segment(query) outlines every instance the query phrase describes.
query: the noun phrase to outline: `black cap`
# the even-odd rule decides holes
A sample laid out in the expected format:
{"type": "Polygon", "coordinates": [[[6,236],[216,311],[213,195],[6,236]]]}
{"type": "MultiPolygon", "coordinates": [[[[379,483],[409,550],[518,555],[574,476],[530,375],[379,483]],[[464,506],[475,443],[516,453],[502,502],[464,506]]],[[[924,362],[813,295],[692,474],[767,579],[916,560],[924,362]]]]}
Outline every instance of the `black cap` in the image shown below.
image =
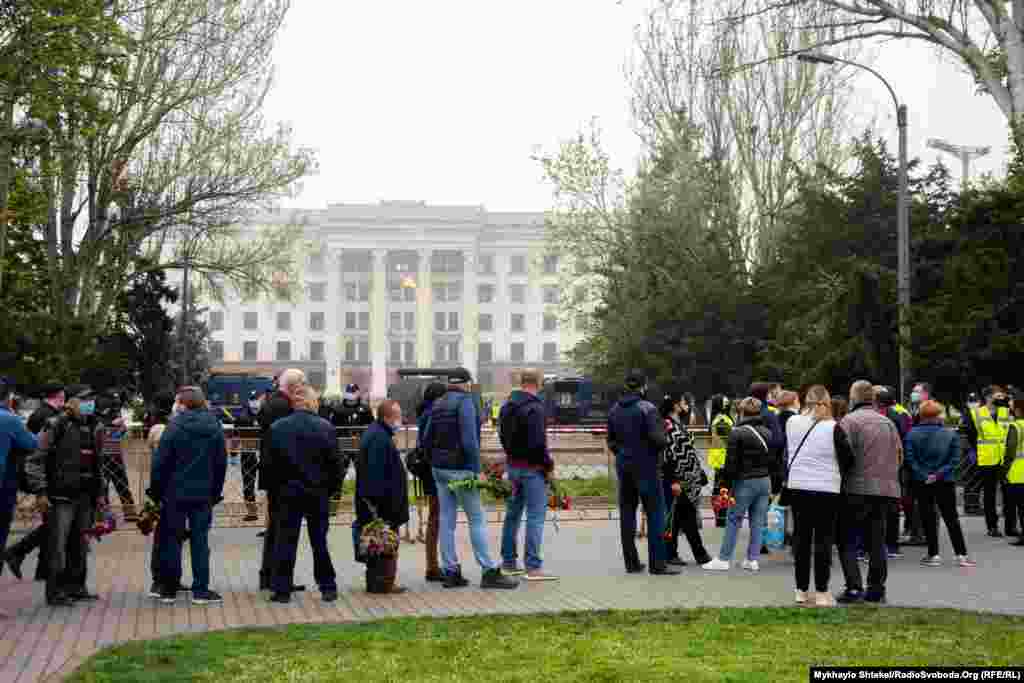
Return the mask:
{"type": "Polygon", "coordinates": [[[876,401],[881,405],[892,405],[896,403],[896,392],[892,387],[886,386],[882,386],[876,394],[876,401]]]}
{"type": "Polygon", "coordinates": [[[472,376],[466,368],[459,367],[450,372],[447,377],[448,384],[461,384],[470,383],[472,380],[472,376]]]}
{"type": "Polygon", "coordinates": [[[638,390],[642,388],[648,383],[645,374],[640,370],[634,369],[627,374],[625,380],[625,386],[627,389],[638,390]]]}

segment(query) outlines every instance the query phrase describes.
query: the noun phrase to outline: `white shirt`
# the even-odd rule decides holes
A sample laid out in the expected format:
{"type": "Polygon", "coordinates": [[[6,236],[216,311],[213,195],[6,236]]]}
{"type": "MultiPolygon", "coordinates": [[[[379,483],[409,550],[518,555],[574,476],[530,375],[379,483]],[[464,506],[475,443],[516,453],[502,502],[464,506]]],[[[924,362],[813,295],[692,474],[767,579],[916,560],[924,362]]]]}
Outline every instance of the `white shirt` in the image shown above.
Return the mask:
{"type": "Polygon", "coordinates": [[[792,489],[832,493],[839,493],[841,489],[841,475],[834,445],[834,430],[838,428],[836,421],[831,419],[819,420],[815,426],[815,418],[808,415],[799,415],[789,418],[786,427],[787,449],[786,461],[789,466],[788,487],[792,489]]]}

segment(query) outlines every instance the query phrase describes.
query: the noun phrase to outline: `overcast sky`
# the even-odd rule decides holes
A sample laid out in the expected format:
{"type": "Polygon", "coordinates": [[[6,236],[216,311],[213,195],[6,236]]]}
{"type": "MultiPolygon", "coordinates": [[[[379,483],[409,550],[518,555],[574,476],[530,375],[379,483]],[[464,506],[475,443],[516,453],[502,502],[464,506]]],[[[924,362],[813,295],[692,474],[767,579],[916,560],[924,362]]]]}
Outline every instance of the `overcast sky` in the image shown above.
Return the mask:
{"type": "MultiPolygon", "coordinates": [[[[277,83],[268,103],[268,117],[292,123],[298,143],[318,148],[322,172],[305,181],[302,194],[287,206],[323,209],[328,202],[375,202],[382,199],[422,199],[431,203],[480,204],[497,211],[536,211],[550,206],[550,189],[541,182],[539,166],[529,158],[537,146],[550,151],[596,116],[616,165],[632,171],[639,148],[630,126],[628,88],[622,71],[645,3],[633,0],[525,0],[507,3],[462,0],[343,2],[295,0],[276,52],[277,83]]],[[[975,95],[974,83],[950,59],[940,60],[932,48],[893,43],[880,47],[875,64],[909,107],[909,154],[933,163],[939,153],[924,146],[928,137],[944,138],[958,145],[991,145],[993,154],[973,164],[972,177],[987,171],[1004,172],[1008,136],[1005,120],[989,96],[975,95]]],[[[856,81],[862,122],[874,117],[896,151],[895,114],[886,90],[866,73],[856,81]]],[[[958,179],[960,164],[946,156],[958,179]]]]}

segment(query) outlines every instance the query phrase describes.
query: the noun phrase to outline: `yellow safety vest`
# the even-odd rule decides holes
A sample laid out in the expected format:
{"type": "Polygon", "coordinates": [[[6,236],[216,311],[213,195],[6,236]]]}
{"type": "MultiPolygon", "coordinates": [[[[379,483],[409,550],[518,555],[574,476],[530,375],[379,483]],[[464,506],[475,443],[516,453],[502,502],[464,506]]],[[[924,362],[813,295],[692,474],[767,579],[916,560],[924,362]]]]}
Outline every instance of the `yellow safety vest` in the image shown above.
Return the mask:
{"type": "Polygon", "coordinates": [[[1008,423],[994,420],[986,407],[982,406],[972,411],[972,417],[978,434],[977,449],[977,466],[997,466],[1003,464],[1008,423]]]}
{"type": "Polygon", "coordinates": [[[716,470],[720,469],[724,466],[726,458],[726,445],[716,433],[716,428],[723,422],[727,423],[730,431],[735,423],[728,415],[721,413],[716,417],[712,423],[710,431],[711,441],[711,447],[708,451],[708,462],[709,466],[716,470]]]}
{"type": "Polygon", "coordinates": [[[905,407],[900,404],[895,404],[892,406],[894,411],[901,415],[910,415],[909,411],[905,407]]]}
{"type": "Polygon", "coordinates": [[[775,414],[778,414],[779,412],[778,408],[773,405],[769,405],[768,408],[769,411],[775,414]]]}
{"type": "Polygon", "coordinates": [[[1024,484],[1024,419],[1019,419],[1011,424],[1015,427],[1017,434],[1016,452],[1013,460],[1007,475],[1007,482],[1011,484],[1024,484]]]}

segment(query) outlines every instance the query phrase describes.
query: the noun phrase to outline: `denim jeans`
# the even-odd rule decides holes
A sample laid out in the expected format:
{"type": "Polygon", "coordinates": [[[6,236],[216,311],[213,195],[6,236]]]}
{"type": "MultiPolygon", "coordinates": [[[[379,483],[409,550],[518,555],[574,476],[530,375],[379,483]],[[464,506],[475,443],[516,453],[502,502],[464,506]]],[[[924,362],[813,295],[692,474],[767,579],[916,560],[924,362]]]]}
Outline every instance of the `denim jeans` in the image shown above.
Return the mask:
{"type": "Polygon", "coordinates": [[[172,590],[181,583],[182,573],[182,540],[187,523],[190,533],[190,545],[193,580],[192,589],[193,593],[200,593],[209,590],[210,572],[209,532],[212,520],[212,509],[209,503],[179,503],[172,501],[164,504],[158,529],[160,535],[158,539],[161,557],[160,579],[167,590],[172,590]]]}
{"type": "Polygon", "coordinates": [[[762,546],[762,531],[765,524],[771,493],[771,477],[761,478],[740,480],[735,484],[733,494],[737,502],[728,512],[728,521],[718,558],[726,562],[732,560],[737,540],[738,531],[748,513],[750,517],[750,540],[747,550],[747,559],[754,562],[760,557],[762,546]]]}
{"type": "Polygon", "coordinates": [[[456,493],[447,488],[450,482],[477,478],[478,474],[467,470],[451,470],[434,468],[433,473],[437,485],[440,510],[440,545],[442,569],[447,573],[451,573],[459,569],[459,562],[455,542],[458,506],[462,507],[466,514],[469,522],[471,542],[476,560],[484,571],[498,568],[498,564],[490,558],[486,530],[486,519],[481,503],[479,490],[460,490],[456,493]]]}
{"type": "Polygon", "coordinates": [[[525,549],[525,566],[527,570],[540,570],[543,564],[542,553],[543,534],[547,507],[547,486],[543,472],[529,468],[510,468],[508,470],[509,478],[515,488],[515,493],[506,503],[506,514],[503,526],[501,552],[503,563],[509,567],[516,566],[518,557],[517,548],[517,539],[524,509],[527,515],[525,549]]]}
{"type": "Polygon", "coordinates": [[[628,465],[619,458],[617,462],[617,470],[619,481],[619,498],[620,532],[624,559],[627,570],[639,568],[640,561],[636,545],[637,508],[641,503],[647,516],[648,528],[648,554],[649,570],[659,571],[665,567],[668,558],[663,534],[665,527],[665,504],[661,486],[654,471],[639,471],[634,466],[628,465]]]}

